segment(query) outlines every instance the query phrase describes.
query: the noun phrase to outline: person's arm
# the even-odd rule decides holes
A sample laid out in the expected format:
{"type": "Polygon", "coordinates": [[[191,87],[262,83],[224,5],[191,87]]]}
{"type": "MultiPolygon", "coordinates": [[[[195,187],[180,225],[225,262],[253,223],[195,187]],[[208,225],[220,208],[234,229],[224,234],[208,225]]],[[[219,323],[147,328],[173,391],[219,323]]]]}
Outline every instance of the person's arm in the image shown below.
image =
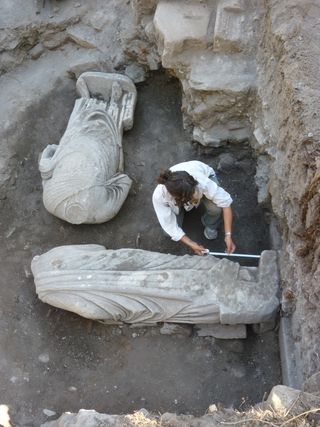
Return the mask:
{"type": "Polygon", "coordinates": [[[164,203],[161,197],[160,188],[158,187],[155,191],[153,195],[153,205],[159,222],[164,231],[170,236],[172,240],[181,242],[193,250],[195,254],[200,255],[204,255],[205,248],[193,241],[185,235],[184,231],[178,226],[177,221],[176,215],[172,212],[171,208],[164,203]]]}
{"type": "Polygon", "coordinates": [[[228,253],[232,253],[234,252],[236,247],[232,239],[232,220],[233,218],[231,206],[223,208],[223,216],[224,224],[225,236],[226,252],[228,253]]]}
{"type": "Polygon", "coordinates": [[[159,222],[164,232],[170,236],[172,240],[176,241],[180,241],[180,239],[184,236],[184,232],[179,226],[177,222],[177,218],[175,214],[172,210],[170,206],[163,200],[161,193],[161,189],[160,184],[156,189],[153,194],[152,200],[155,212],[159,222]]]}
{"type": "Polygon", "coordinates": [[[203,246],[193,241],[186,235],[185,235],[180,239],[180,243],[181,242],[193,250],[196,255],[200,255],[200,256],[204,255],[204,254],[206,250],[203,246]]]}

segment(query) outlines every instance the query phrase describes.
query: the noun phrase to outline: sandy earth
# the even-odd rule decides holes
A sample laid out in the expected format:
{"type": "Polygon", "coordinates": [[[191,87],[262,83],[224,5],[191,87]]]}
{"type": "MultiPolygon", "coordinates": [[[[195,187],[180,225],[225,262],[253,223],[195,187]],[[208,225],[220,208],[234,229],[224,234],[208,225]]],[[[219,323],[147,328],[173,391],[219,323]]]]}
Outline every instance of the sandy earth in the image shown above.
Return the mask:
{"type": "MultiPolygon", "coordinates": [[[[124,136],[125,170],[135,180],[130,195],[116,218],[105,224],[94,226],[73,226],[57,219],[46,212],[42,204],[41,181],[37,166],[38,153],[49,143],[58,143],[64,130],[75,99],[74,80],[63,79],[51,98],[37,105],[31,110],[24,142],[24,159],[20,164],[15,185],[4,202],[0,220],[1,242],[0,255],[1,268],[0,323],[0,387],[1,403],[9,405],[14,426],[36,426],[47,419],[42,409],[49,409],[56,412],[56,417],[65,411],[77,411],[81,408],[92,408],[105,413],[126,413],[144,407],[151,411],[202,414],[212,402],[241,407],[260,401],[273,385],[280,383],[280,374],[277,333],[269,332],[259,336],[249,331],[249,339],[224,341],[185,335],[164,336],[159,333],[160,326],[146,329],[101,325],[44,304],[37,299],[30,267],[32,257],[58,245],[84,243],[100,243],[109,248],[133,247],[177,254],[188,253],[186,248],[170,240],[163,235],[152,208],[151,197],[158,170],[184,160],[199,159],[217,167],[220,151],[205,151],[190,143],[190,136],[183,131],[180,109],[180,90],[176,81],[159,73],[138,88],[138,102],[133,130],[124,136]]],[[[222,185],[233,195],[235,216],[234,237],[239,252],[258,253],[269,247],[267,228],[264,212],[257,206],[255,187],[253,183],[254,165],[247,147],[229,147],[235,158],[235,166],[220,172],[222,185]]],[[[186,217],[185,228],[190,236],[213,250],[223,251],[223,237],[209,244],[202,235],[199,212],[195,211],[186,217]]]]}

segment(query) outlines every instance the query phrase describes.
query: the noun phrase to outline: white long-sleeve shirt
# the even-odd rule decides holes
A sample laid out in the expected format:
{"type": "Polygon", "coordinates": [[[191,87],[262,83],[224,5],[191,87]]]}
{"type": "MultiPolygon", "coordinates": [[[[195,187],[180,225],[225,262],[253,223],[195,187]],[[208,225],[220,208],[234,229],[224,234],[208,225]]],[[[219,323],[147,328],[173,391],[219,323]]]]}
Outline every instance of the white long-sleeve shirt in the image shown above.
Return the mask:
{"type": "MultiPolygon", "coordinates": [[[[200,161],[190,161],[176,164],[169,169],[173,172],[180,171],[185,171],[191,175],[198,183],[195,190],[195,197],[198,201],[198,203],[194,205],[190,203],[184,205],[184,209],[188,211],[194,207],[199,205],[200,201],[203,196],[210,200],[218,206],[222,208],[228,207],[232,204],[232,199],[229,193],[228,193],[208,177],[211,176],[215,176],[215,172],[211,167],[200,161]]],[[[177,220],[177,216],[179,213],[179,207],[176,205],[175,200],[170,194],[164,185],[158,184],[154,191],[152,199],[155,211],[160,224],[164,231],[175,241],[179,241],[186,233],[178,226],[177,220]]]]}

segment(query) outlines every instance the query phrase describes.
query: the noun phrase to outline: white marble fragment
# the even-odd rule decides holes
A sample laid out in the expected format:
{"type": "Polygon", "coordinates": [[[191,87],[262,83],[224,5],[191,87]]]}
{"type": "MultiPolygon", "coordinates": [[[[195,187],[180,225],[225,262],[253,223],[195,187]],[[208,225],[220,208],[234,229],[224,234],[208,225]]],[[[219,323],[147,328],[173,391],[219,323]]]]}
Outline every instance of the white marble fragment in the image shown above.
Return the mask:
{"type": "Polygon", "coordinates": [[[232,325],[237,324],[259,323],[273,319],[278,307],[278,275],[275,251],[263,251],[259,267],[241,267],[238,263],[213,257],[177,256],[135,249],[107,250],[101,245],[73,245],[57,247],[40,256],[34,257],[31,267],[34,276],[37,294],[42,301],[57,307],[71,311],[87,318],[102,320],[106,323],[122,322],[152,324],[158,322],[167,322],[200,324],[219,323],[232,325]],[[244,270],[248,270],[248,274],[244,274],[244,270]]]}
{"type": "Polygon", "coordinates": [[[131,186],[131,180],[123,171],[122,133],[133,126],[133,117],[136,100],[136,90],[134,85],[128,77],[120,75],[95,72],[86,72],[80,76],[77,82],[77,89],[81,97],[77,99],[66,130],[59,145],[48,145],[42,153],[39,163],[43,186],[43,201],[47,210],[54,215],[73,224],[90,223],[103,223],[113,218],[119,211],[127,196],[131,186]]]}

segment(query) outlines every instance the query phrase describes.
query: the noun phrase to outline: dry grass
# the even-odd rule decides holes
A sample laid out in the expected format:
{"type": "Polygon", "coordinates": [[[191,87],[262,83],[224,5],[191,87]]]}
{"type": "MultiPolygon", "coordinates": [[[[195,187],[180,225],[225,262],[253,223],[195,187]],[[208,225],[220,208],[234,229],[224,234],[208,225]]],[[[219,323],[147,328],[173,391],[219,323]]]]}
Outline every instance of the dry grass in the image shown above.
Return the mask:
{"type": "Polygon", "coordinates": [[[291,409],[282,414],[277,413],[271,409],[259,409],[253,408],[245,413],[237,413],[237,420],[224,421],[220,421],[220,425],[237,426],[245,426],[258,427],[262,426],[283,427],[320,427],[320,407],[306,410],[297,414],[292,414],[293,404],[291,409]]]}

